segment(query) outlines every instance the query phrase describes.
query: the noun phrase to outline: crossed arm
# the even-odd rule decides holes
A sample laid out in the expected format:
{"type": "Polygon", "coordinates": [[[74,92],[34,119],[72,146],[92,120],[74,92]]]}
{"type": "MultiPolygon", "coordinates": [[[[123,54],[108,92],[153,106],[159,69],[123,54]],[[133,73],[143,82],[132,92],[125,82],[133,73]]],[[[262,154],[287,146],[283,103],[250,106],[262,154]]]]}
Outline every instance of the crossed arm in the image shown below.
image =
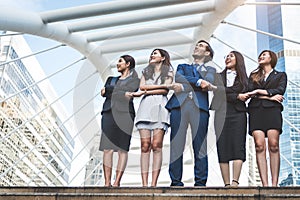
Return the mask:
{"type": "Polygon", "coordinates": [[[208,67],[207,70],[205,77],[200,78],[193,76],[186,75],[184,69],[185,65],[179,65],[177,68],[176,76],[175,77],[176,83],[173,83],[170,87],[170,89],[172,89],[176,92],[186,91],[197,90],[205,91],[212,90],[216,87],[210,83],[214,83],[214,78],[216,73],[216,69],[212,67],[208,67]]]}
{"type": "Polygon", "coordinates": [[[144,76],[142,75],[140,83],[140,90],[136,92],[131,93],[132,96],[135,97],[139,97],[146,94],[147,95],[164,95],[168,94],[170,87],[173,81],[173,74],[170,76],[166,77],[165,83],[160,85],[155,85],[157,84],[150,85],[146,84],[146,81],[144,76]]]}
{"type": "Polygon", "coordinates": [[[239,94],[238,97],[241,100],[246,100],[250,98],[255,98],[264,99],[272,101],[276,101],[276,102],[280,103],[284,100],[284,96],[283,96],[286,89],[287,83],[287,77],[285,73],[282,73],[281,77],[278,80],[278,86],[274,88],[260,89],[254,89],[253,82],[254,81],[249,81],[249,90],[251,91],[243,94],[239,94]]]}

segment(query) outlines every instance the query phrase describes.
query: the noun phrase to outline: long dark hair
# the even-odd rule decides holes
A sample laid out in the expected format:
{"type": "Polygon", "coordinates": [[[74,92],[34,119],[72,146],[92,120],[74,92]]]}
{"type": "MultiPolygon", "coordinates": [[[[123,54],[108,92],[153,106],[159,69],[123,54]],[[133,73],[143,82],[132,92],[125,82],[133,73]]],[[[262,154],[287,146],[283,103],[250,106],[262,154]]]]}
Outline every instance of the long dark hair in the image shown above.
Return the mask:
{"type": "MultiPolygon", "coordinates": [[[[263,79],[264,79],[264,75],[263,66],[259,65],[251,74],[252,75],[250,75],[252,79],[255,83],[260,84],[263,79]]],[[[258,59],[263,53],[268,52],[270,54],[271,60],[270,64],[272,68],[276,68],[275,67],[277,63],[277,57],[276,53],[270,50],[264,50],[259,54],[258,59]]]]}
{"type": "MultiPolygon", "coordinates": [[[[167,77],[169,72],[172,67],[170,60],[170,56],[168,52],[167,51],[163,49],[157,48],[152,51],[150,55],[153,55],[152,54],[153,52],[157,50],[159,51],[162,57],[166,57],[165,58],[162,62],[161,71],[161,75],[160,80],[161,78],[161,83],[164,83],[167,77]]],[[[146,80],[151,79],[153,79],[154,70],[154,66],[153,64],[149,64],[143,71],[143,74],[146,80]]],[[[149,61],[150,63],[151,56],[150,56],[149,61]]]]}
{"type": "Polygon", "coordinates": [[[248,76],[247,76],[245,64],[243,55],[240,52],[236,51],[230,51],[235,55],[236,61],[236,66],[235,68],[237,73],[237,77],[239,81],[243,86],[243,90],[246,90],[248,85],[248,76]]]}
{"type": "Polygon", "coordinates": [[[132,56],[128,55],[123,55],[119,57],[124,59],[126,63],[130,63],[129,68],[130,72],[132,72],[132,76],[135,77],[139,76],[138,75],[135,69],[135,60],[132,56]]]}

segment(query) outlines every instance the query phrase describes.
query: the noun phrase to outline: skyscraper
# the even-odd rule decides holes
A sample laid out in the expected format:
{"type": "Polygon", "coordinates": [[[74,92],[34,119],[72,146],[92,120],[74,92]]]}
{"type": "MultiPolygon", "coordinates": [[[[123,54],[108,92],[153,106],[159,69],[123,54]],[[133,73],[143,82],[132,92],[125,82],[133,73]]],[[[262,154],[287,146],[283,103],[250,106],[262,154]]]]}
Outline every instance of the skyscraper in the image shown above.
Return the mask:
{"type": "MultiPolygon", "coordinates": [[[[279,183],[285,182],[279,185],[291,185],[291,182],[286,180],[291,178],[293,174],[293,185],[300,185],[299,174],[296,173],[300,168],[300,161],[299,156],[300,148],[299,141],[300,143],[299,130],[299,118],[294,114],[299,112],[299,85],[291,83],[297,83],[300,77],[292,76],[297,69],[299,70],[298,64],[300,60],[300,45],[286,40],[284,39],[292,39],[295,41],[300,39],[300,35],[296,33],[296,27],[300,27],[300,20],[296,18],[297,11],[297,7],[282,5],[258,5],[256,15],[257,29],[262,31],[283,37],[283,39],[276,38],[271,36],[260,34],[257,35],[257,49],[258,53],[265,49],[269,49],[277,53],[278,57],[278,62],[276,68],[279,71],[287,71],[289,81],[284,103],[284,110],[282,114],[284,119],[283,132],[280,138],[280,144],[281,162],[279,179],[279,183]]],[[[266,0],[269,2],[286,2],[283,0],[266,0]]]]}
{"type": "MultiPolygon", "coordinates": [[[[300,186],[300,132],[299,134],[300,126],[300,75],[296,73],[288,73],[288,77],[291,81],[288,88],[287,89],[287,99],[288,103],[285,108],[288,110],[288,120],[291,125],[290,126],[291,149],[291,155],[292,159],[290,160],[290,164],[292,164],[293,168],[291,173],[285,178],[281,185],[283,186],[286,185],[290,185],[291,181],[289,180],[293,180],[292,185],[296,186],[300,186]]],[[[298,64],[300,61],[300,52],[298,49],[298,57],[298,64]]],[[[287,51],[286,50],[286,55],[289,55],[287,51]]],[[[294,65],[289,65],[292,66],[294,65]]]]}
{"type": "Polygon", "coordinates": [[[34,56],[24,59],[18,59],[32,53],[25,40],[21,35],[15,36],[4,36],[0,37],[0,122],[0,186],[55,186],[68,184],[74,147],[74,141],[72,137],[72,128],[69,123],[65,123],[66,116],[63,105],[58,101],[54,105],[53,102],[57,97],[48,80],[35,84],[45,76],[38,62],[34,56]]]}

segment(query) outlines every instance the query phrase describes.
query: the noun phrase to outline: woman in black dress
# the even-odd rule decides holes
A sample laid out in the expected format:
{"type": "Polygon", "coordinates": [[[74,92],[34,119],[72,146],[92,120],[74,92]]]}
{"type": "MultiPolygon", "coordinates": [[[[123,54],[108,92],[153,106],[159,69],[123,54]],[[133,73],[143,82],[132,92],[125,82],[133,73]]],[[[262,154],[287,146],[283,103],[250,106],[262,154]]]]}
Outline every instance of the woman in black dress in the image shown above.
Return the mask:
{"type": "Polygon", "coordinates": [[[105,181],[105,186],[111,186],[111,181],[113,152],[118,152],[118,162],[116,172],[116,178],[113,186],[120,186],[120,181],[127,163],[129,147],[134,123],[135,113],[132,96],[131,93],[138,90],[140,81],[135,70],[135,62],[134,58],[128,55],[124,55],[119,58],[117,65],[117,69],[121,74],[121,76],[115,77],[109,77],[106,82],[104,87],[101,91],[101,95],[106,98],[103,105],[101,126],[102,130],[102,134],[100,142],[100,150],[103,151],[103,166],[105,181]]]}
{"type": "Polygon", "coordinates": [[[270,160],[270,165],[272,181],[272,186],[277,186],[280,166],[279,136],[282,132],[282,117],[281,113],[283,109],[282,102],[284,98],[283,96],[286,90],[287,82],[287,76],[285,72],[279,72],[273,68],[275,68],[277,61],[277,57],[275,53],[269,50],[263,50],[258,58],[259,67],[251,73],[249,79],[249,91],[247,94],[252,97],[248,105],[249,113],[249,134],[253,136],[256,150],[256,159],[261,180],[263,186],[268,186],[268,175],[266,155],[266,142],[265,138],[267,137],[270,160]]]}
{"type": "Polygon", "coordinates": [[[247,121],[246,114],[246,107],[245,102],[248,96],[244,94],[247,90],[247,86],[248,80],[243,56],[238,51],[232,51],[225,57],[225,62],[226,68],[221,73],[217,74],[216,81],[216,88],[214,88],[214,96],[212,102],[211,109],[215,111],[215,118],[214,123],[217,142],[217,150],[220,168],[225,187],[230,186],[238,186],[242,165],[246,158],[245,146],[247,121]],[[229,161],[233,161],[233,172],[232,181],[230,185],[230,174],[229,161]]]}

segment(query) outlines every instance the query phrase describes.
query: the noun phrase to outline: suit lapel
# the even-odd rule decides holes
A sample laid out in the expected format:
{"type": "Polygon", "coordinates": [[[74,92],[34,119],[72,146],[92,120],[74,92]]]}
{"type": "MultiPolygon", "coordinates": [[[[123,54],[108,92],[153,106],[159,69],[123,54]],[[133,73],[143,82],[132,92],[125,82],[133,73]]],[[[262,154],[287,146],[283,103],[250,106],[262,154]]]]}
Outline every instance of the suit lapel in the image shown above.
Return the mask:
{"type": "Polygon", "coordinates": [[[227,83],[226,70],[224,70],[221,72],[221,76],[222,80],[224,86],[226,87],[227,83]]]}
{"type": "Polygon", "coordinates": [[[265,83],[265,85],[269,85],[267,84],[276,76],[278,72],[275,70],[273,70],[269,75],[266,80],[265,83]]]}

